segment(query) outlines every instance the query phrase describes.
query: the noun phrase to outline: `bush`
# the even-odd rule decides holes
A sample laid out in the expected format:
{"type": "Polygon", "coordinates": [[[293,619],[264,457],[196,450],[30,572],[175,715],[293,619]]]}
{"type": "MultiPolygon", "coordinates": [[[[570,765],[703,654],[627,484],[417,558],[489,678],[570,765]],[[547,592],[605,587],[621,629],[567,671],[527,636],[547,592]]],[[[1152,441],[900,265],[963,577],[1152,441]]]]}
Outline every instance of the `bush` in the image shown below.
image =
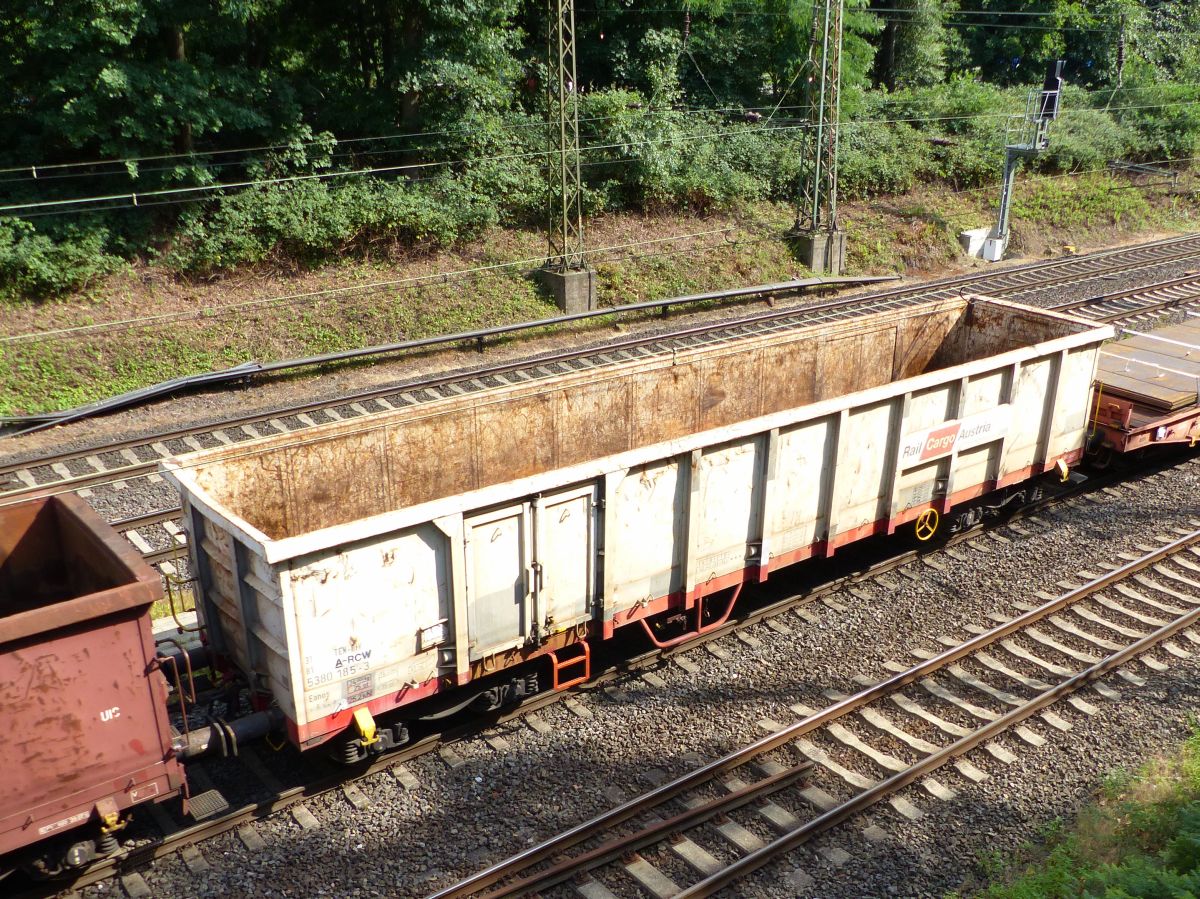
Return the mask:
{"type": "Polygon", "coordinates": [[[1193,734],[1176,757],[1148,765],[1138,777],[1126,783],[1100,805],[1085,808],[1076,823],[1074,832],[1052,834],[1045,852],[1031,864],[1022,864],[977,895],[990,899],[1091,896],[1118,899],[1157,897],[1166,898],[1200,896],[1200,737],[1193,734]]]}
{"type": "Polygon", "coordinates": [[[73,226],[65,228],[58,241],[40,232],[29,222],[12,218],[0,219],[0,288],[6,295],[42,298],[82,289],[98,278],[119,268],[124,261],[107,252],[108,232],[102,228],[84,229],[73,226]]]}
{"type": "Polygon", "coordinates": [[[1109,113],[1101,109],[1089,108],[1089,97],[1083,91],[1069,88],[1064,92],[1061,117],[1054,123],[1048,150],[1039,157],[1039,168],[1052,171],[1095,170],[1104,169],[1109,161],[1125,156],[1135,143],[1135,134],[1120,123],[1109,113]]]}
{"type": "Polygon", "coordinates": [[[1114,94],[1111,103],[1114,117],[1132,132],[1132,155],[1147,161],[1189,160],[1200,154],[1200,105],[1197,101],[1197,87],[1181,84],[1142,83],[1133,85],[1114,94]]]}
{"type": "Polygon", "coordinates": [[[786,142],[779,132],[768,132],[763,128],[725,120],[722,116],[652,107],[639,93],[625,90],[596,91],[582,98],[580,114],[584,127],[585,143],[598,149],[586,154],[585,178],[598,189],[600,208],[629,207],[644,209],[660,207],[683,207],[709,211],[775,195],[781,188],[777,165],[786,142]]]}
{"type": "Polygon", "coordinates": [[[943,180],[956,189],[973,188],[998,181],[1002,170],[1006,122],[1006,112],[1014,108],[1015,96],[992,85],[977,82],[967,77],[959,77],[939,86],[903,90],[882,99],[876,117],[906,120],[906,125],[929,143],[923,177],[943,180]]]}
{"type": "Polygon", "coordinates": [[[864,197],[886,193],[902,192],[911,189],[930,167],[930,152],[926,139],[909,125],[901,123],[890,125],[867,123],[860,124],[852,123],[842,129],[839,165],[839,189],[844,197],[864,197]]]}
{"type": "Polygon", "coordinates": [[[607,201],[610,205],[631,206],[643,208],[665,205],[672,201],[671,181],[678,167],[680,151],[687,152],[689,140],[695,132],[707,129],[698,127],[689,132],[680,126],[679,116],[670,109],[650,110],[646,100],[637,92],[616,89],[594,92],[584,96],[580,104],[580,116],[583,121],[584,143],[597,148],[585,155],[590,169],[584,177],[608,184],[607,201]]]}
{"type": "Polygon", "coordinates": [[[371,178],[338,183],[311,181],[260,187],[220,199],[213,207],[185,215],[179,231],[180,240],[167,257],[168,263],[180,272],[205,272],[271,260],[293,260],[302,264],[314,264],[349,250],[364,251],[375,245],[402,246],[425,252],[474,236],[499,223],[502,198],[493,194],[495,182],[470,176],[458,178],[446,174],[428,183],[387,182],[371,178]]]}
{"type": "MultiPolygon", "coordinates": [[[[83,216],[86,227],[55,217],[35,226],[16,220],[0,220],[0,290],[15,295],[48,296],[80,288],[131,258],[167,244],[162,258],[179,273],[202,273],[262,262],[313,265],[345,253],[369,253],[379,248],[426,252],[472,238],[491,226],[543,225],[547,200],[544,111],[533,102],[531,111],[482,105],[458,114],[445,134],[412,151],[412,159],[443,163],[418,172],[416,179],[346,177],[268,185],[191,204],[176,218],[174,205],[162,216],[113,214],[104,227],[98,215],[83,216]]],[[[681,107],[675,37],[655,32],[648,36],[640,79],[651,94],[616,88],[580,93],[585,214],[620,209],[687,208],[707,213],[765,199],[794,200],[801,171],[801,130],[681,107]]],[[[856,109],[841,135],[840,190],[849,199],[904,192],[924,181],[941,181],[959,190],[995,185],[1000,179],[1011,116],[1024,110],[1027,88],[1003,89],[960,76],[940,85],[887,92],[850,90],[844,110],[856,109]]],[[[1200,154],[1200,113],[1191,86],[1142,82],[1112,94],[1092,95],[1069,87],[1047,151],[1030,165],[1044,173],[1102,169],[1111,158],[1182,159],[1200,154]]],[[[1073,226],[1146,214],[1138,192],[1100,191],[1098,204],[1058,187],[1019,199],[1020,213],[1073,226]]],[[[324,134],[315,147],[297,144],[247,168],[245,178],[310,173],[329,165],[334,143],[324,134]]],[[[374,157],[377,164],[393,165],[396,156],[374,157]]],[[[355,164],[373,164],[368,150],[355,164]]]]}
{"type": "Polygon", "coordinates": [[[906,120],[915,127],[930,133],[965,136],[985,140],[1002,130],[1003,113],[1013,107],[1013,94],[990,84],[981,83],[969,77],[956,77],[941,85],[902,90],[890,95],[880,95],[879,108],[872,111],[872,117],[906,120]]]}

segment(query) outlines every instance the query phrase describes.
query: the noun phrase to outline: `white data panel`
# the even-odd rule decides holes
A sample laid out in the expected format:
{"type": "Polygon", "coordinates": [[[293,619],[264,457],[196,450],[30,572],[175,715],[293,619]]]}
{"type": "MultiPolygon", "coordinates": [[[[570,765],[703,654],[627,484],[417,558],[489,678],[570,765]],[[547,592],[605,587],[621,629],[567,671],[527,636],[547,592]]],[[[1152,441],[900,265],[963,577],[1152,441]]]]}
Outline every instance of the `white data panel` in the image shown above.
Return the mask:
{"type": "Polygon", "coordinates": [[[669,459],[661,463],[629,470],[620,480],[610,507],[606,511],[610,544],[605,548],[612,606],[618,611],[632,607],[640,601],[658,598],[682,589],[681,560],[682,533],[686,526],[686,516],[679,512],[685,508],[688,478],[678,459],[669,459]]]}
{"type": "Polygon", "coordinates": [[[310,721],[350,708],[413,683],[423,683],[437,675],[437,648],[421,645],[417,637],[422,628],[452,615],[449,585],[447,537],[428,524],[385,540],[345,549],[340,553],[292,570],[291,579],[305,709],[310,721]]]}
{"type": "Polygon", "coordinates": [[[758,454],[759,439],[714,448],[701,455],[695,474],[698,489],[692,491],[692,502],[699,504],[691,513],[696,529],[690,540],[694,557],[691,574],[697,586],[718,576],[737,570],[746,564],[749,542],[757,539],[760,529],[758,514],[762,486],[761,465],[758,454]]]}

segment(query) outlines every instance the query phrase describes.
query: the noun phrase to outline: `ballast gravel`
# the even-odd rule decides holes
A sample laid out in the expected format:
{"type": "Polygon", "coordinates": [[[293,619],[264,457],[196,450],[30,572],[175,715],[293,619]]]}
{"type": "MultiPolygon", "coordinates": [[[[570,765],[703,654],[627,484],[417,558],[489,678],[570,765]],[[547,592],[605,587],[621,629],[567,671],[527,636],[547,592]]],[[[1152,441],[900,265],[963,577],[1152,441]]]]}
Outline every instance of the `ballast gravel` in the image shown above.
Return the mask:
{"type": "MultiPolygon", "coordinates": [[[[939,636],[963,641],[993,613],[1014,616],[1020,602],[1037,603],[1036,591],[1063,592],[1055,583],[1200,521],[1200,459],[1192,458],[1161,473],[1135,477],[1112,490],[1073,500],[906,568],[782,617],[783,629],[758,624],[747,629],[750,641],[728,636],[717,642],[721,658],[702,646],[657,669],[655,682],[632,674],[610,688],[584,692],[536,713],[546,732],[521,718],[453,746],[462,763],[453,768],[436,753],[403,764],[403,774],[382,773],[357,784],[371,803],[361,811],[338,791],[304,803],[318,825],[308,830],[288,811],[252,825],[265,847],[253,851],[233,832],[199,846],[211,870],[195,876],[177,855],[141,872],[155,896],[421,896],[506,857],[668,779],[764,735],[763,721],[789,724],[801,717],[790,706],[824,707],[830,690],[850,693],[889,674],[887,663],[914,664],[913,648],[936,651],[939,636]]],[[[730,895],[850,897],[939,895],[980,885],[983,860],[1034,839],[1056,819],[1069,819],[1114,770],[1134,768],[1186,738],[1200,685],[1200,646],[1178,640],[1193,651],[1190,660],[1154,653],[1169,669],[1160,673],[1137,661],[1126,667],[1147,681],[1137,688],[1113,674],[1104,681],[1122,694],[1119,703],[1088,689],[1079,694],[1097,710],[1090,716],[1061,701],[1052,710],[1072,727],[1066,734],[1034,718],[1028,729],[1046,741],[1038,748],[1008,733],[996,741],[1009,762],[976,748],[966,759],[987,778],[977,783],[948,765],[933,776],[956,797],[945,802],[918,784],[904,790],[901,804],[917,821],[884,802],[742,881],[730,895]]],[[[872,778],[881,773],[831,739],[820,744],[838,762],[872,778]]],[[[688,871],[662,849],[645,855],[684,886],[688,871]]],[[[905,758],[912,755],[852,722],[843,722],[877,749],[905,758]]],[[[632,880],[607,870],[597,876],[618,896],[637,896],[632,880]]],[[[705,828],[693,838],[720,859],[732,859],[730,848],[705,828]]],[[[811,781],[837,797],[853,791],[834,776],[819,770],[811,781]]],[[[787,790],[775,799],[802,819],[812,811],[787,790]]],[[[765,839],[772,835],[760,819],[738,813],[734,817],[765,839]]],[[[111,883],[84,891],[90,897],[114,895],[111,883]]],[[[794,763],[800,758],[781,749],[774,758],[794,763]]]]}

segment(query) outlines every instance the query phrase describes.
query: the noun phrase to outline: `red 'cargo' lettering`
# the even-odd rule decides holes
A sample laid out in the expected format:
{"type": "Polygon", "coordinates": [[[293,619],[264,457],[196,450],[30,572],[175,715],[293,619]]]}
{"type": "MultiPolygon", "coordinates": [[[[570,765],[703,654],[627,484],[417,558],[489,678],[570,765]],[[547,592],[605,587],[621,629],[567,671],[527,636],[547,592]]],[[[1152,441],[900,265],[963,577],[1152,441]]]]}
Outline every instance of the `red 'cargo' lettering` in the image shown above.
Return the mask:
{"type": "Polygon", "coordinates": [[[961,426],[961,421],[931,432],[927,439],[921,455],[921,461],[947,452],[951,450],[956,440],[961,426]]]}

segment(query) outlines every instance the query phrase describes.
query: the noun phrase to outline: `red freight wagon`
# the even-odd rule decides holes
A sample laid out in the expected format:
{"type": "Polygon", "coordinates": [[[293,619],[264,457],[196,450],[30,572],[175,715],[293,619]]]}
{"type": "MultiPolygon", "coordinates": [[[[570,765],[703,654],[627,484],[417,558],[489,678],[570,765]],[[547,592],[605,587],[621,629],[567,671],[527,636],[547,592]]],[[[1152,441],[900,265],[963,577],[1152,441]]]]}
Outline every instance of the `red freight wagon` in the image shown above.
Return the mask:
{"type": "Polygon", "coordinates": [[[1183,444],[1194,447],[1200,441],[1200,317],[1192,317],[1180,323],[1150,332],[1122,329],[1123,339],[1107,344],[1101,352],[1098,365],[1093,413],[1094,448],[1104,447],[1119,453],[1129,453],[1152,445],[1183,444]]]}
{"type": "Polygon", "coordinates": [[[163,800],[180,792],[184,777],[173,753],[166,707],[166,683],[157,667],[149,609],[163,593],[159,577],[126,542],[76,496],[65,495],[0,509],[0,857],[0,875],[15,851],[57,837],[58,849],[37,866],[50,874],[65,860],[78,865],[115,846],[114,833],[122,827],[122,812],[137,803],[163,800]]]}

